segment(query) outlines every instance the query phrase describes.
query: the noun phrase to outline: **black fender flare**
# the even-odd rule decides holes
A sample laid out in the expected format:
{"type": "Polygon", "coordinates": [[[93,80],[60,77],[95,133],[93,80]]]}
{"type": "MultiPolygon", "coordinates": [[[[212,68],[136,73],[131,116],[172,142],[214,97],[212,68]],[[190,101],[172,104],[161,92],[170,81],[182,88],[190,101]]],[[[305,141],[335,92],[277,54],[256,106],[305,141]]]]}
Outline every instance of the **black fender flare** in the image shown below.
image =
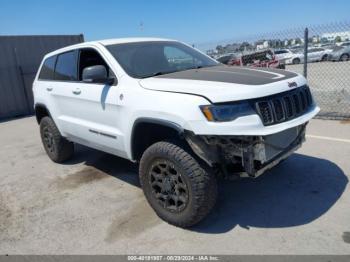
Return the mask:
{"type": "Polygon", "coordinates": [[[179,135],[180,136],[184,134],[184,129],[179,125],[178,124],[167,120],[154,118],[143,117],[139,117],[141,118],[138,118],[134,121],[133,126],[131,131],[130,142],[130,150],[132,159],[135,159],[135,152],[133,152],[135,137],[135,131],[138,125],[140,124],[147,123],[161,125],[170,128],[174,129],[179,135]]]}
{"type": "Polygon", "coordinates": [[[34,105],[34,109],[36,118],[38,124],[40,124],[40,121],[38,117],[39,117],[37,112],[37,108],[44,108],[48,114],[50,118],[51,117],[52,118],[51,114],[49,110],[45,104],[41,103],[37,103],[34,105]]]}

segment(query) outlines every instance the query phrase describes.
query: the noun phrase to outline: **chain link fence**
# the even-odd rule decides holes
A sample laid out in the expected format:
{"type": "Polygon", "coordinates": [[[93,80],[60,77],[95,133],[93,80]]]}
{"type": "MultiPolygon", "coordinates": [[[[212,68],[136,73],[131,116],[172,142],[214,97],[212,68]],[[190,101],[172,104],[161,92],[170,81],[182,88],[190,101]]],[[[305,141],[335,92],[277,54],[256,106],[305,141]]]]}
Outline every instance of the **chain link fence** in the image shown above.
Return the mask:
{"type": "Polygon", "coordinates": [[[346,119],[350,119],[350,22],[342,22],[330,24],[298,28],[276,32],[252,35],[249,36],[206,43],[194,44],[196,48],[200,49],[215,58],[233,65],[242,65],[276,67],[276,65],[287,70],[303,74],[307,77],[310,87],[317,102],[321,109],[318,117],[323,118],[346,119]],[[242,63],[244,57],[253,57],[256,55],[257,60],[249,64],[242,63]],[[262,60],[261,54],[266,54],[262,60]],[[265,59],[270,61],[261,61],[265,59]]]}

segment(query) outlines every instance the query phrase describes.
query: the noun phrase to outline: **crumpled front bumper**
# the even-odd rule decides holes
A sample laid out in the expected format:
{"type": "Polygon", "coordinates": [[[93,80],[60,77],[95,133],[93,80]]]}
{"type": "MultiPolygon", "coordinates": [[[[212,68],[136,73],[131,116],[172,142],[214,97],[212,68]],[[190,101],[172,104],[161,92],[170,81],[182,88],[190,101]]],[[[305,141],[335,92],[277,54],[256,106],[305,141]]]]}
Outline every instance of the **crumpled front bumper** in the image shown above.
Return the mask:
{"type": "MultiPolygon", "coordinates": [[[[249,154],[248,152],[243,152],[243,167],[246,172],[240,173],[241,177],[249,176],[250,177],[257,177],[259,176],[276,165],[284,159],[285,159],[295,152],[302,144],[305,140],[305,130],[306,124],[280,133],[282,137],[278,138],[272,135],[264,139],[263,148],[264,153],[260,153],[262,159],[259,162],[255,161],[257,155],[253,150],[253,154],[249,154]],[[288,145],[283,147],[277,146],[274,143],[270,144],[268,140],[274,140],[278,144],[277,140],[283,139],[283,134],[290,137],[292,136],[285,133],[292,131],[289,133],[294,133],[296,130],[296,136],[288,145]]],[[[285,141],[283,142],[288,142],[288,139],[285,141]]],[[[277,136],[280,134],[276,134],[277,136]]]]}
{"type": "Polygon", "coordinates": [[[227,174],[232,173],[241,177],[256,177],[262,174],[267,170],[278,164],[282,160],[286,158],[299,148],[305,140],[305,131],[307,123],[273,134],[265,136],[221,136],[213,135],[197,136],[193,134],[186,134],[186,140],[196,154],[211,166],[219,166],[222,171],[227,174]]]}

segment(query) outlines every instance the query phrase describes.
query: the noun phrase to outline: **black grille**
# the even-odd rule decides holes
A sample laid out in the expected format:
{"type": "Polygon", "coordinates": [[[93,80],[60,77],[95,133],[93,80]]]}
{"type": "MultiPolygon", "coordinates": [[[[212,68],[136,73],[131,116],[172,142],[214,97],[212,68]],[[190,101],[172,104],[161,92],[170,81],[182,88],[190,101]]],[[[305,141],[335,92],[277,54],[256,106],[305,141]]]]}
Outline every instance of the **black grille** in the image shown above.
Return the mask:
{"type": "Polygon", "coordinates": [[[262,102],[257,102],[257,104],[259,108],[260,117],[262,118],[263,122],[269,124],[273,122],[273,119],[271,107],[269,102],[265,101],[260,101],[262,102]]]}
{"type": "Polygon", "coordinates": [[[303,86],[296,89],[275,95],[269,96],[262,99],[258,99],[255,103],[256,108],[259,115],[264,125],[270,125],[283,122],[289,120],[296,118],[304,113],[309,110],[313,103],[311,94],[308,86],[303,86]]]}

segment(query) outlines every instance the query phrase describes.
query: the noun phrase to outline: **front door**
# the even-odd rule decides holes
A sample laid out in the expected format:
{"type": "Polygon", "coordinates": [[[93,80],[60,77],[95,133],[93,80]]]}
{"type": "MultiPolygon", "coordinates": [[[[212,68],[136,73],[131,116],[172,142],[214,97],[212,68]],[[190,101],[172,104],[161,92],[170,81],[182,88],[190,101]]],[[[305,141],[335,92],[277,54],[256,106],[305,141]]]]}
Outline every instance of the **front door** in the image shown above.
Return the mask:
{"type": "Polygon", "coordinates": [[[62,73],[66,73],[68,63],[71,71],[75,69],[75,74],[72,80],[68,80],[60,82],[60,87],[53,94],[60,112],[58,119],[68,138],[73,141],[82,144],[107,152],[121,156],[124,156],[123,149],[123,138],[120,131],[120,120],[117,102],[118,102],[119,92],[117,84],[111,85],[92,83],[86,83],[82,82],[82,73],[84,68],[96,65],[104,65],[109,74],[114,75],[109,66],[96,49],[89,48],[74,51],[70,56],[75,58],[75,64],[72,57],[69,63],[65,62],[68,59],[62,56],[69,54],[65,53],[58,56],[56,66],[56,75],[59,77],[62,73]]]}

